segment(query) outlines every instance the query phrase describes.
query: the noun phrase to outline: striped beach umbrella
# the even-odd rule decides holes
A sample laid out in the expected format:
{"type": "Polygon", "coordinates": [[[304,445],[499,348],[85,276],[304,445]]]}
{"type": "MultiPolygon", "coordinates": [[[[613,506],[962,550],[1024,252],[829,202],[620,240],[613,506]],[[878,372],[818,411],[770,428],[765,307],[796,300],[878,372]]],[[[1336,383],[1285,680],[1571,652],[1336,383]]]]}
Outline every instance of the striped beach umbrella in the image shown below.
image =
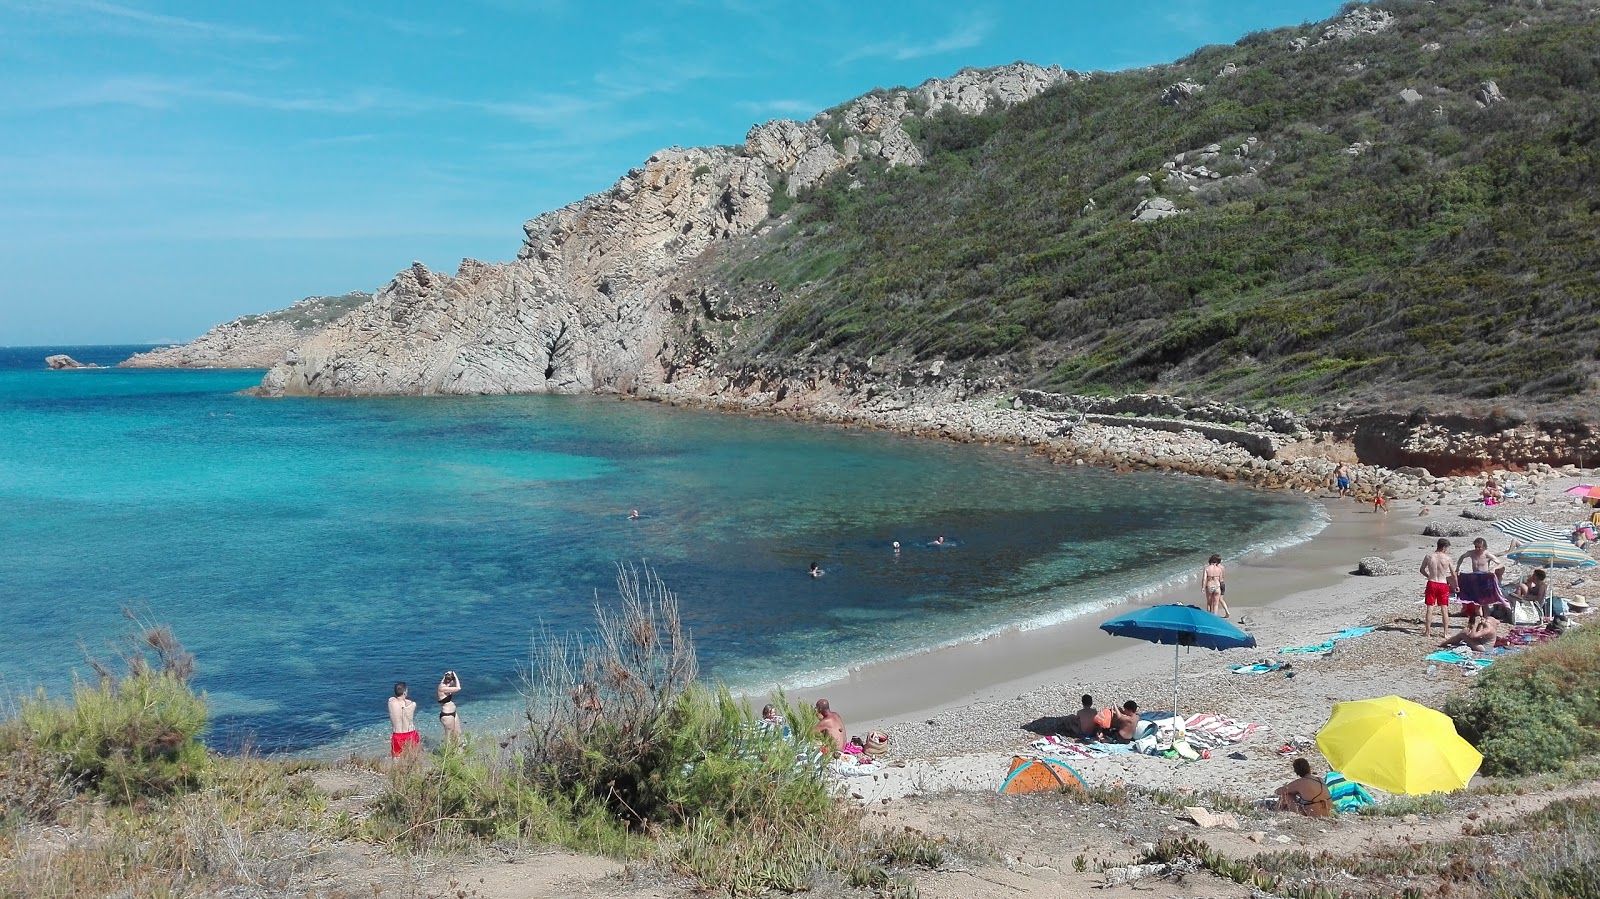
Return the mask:
{"type": "Polygon", "coordinates": [[[1518,540],[1529,543],[1545,541],[1571,543],[1570,532],[1559,529],[1540,521],[1527,517],[1521,516],[1490,521],[1491,526],[1518,540]]]}
{"type": "Polygon", "coordinates": [[[1558,567],[1588,567],[1596,565],[1596,561],[1569,541],[1558,540],[1556,541],[1541,541],[1528,544],[1508,554],[1508,558],[1522,564],[1558,567]]]}

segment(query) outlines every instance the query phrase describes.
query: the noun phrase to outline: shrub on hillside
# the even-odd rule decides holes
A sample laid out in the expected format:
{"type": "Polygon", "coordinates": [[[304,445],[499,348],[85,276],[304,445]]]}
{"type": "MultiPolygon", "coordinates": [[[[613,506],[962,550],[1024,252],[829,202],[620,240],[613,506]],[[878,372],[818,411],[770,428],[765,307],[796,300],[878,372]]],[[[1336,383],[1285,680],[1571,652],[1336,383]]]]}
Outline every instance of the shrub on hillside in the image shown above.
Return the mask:
{"type": "Polygon", "coordinates": [[[95,682],[76,681],[71,701],[50,698],[41,690],[34,698],[22,701],[15,718],[0,728],[0,748],[10,748],[20,758],[48,758],[61,779],[92,788],[113,799],[130,803],[140,797],[173,793],[195,785],[208,757],[198,738],[207,721],[206,701],[189,687],[188,679],[194,671],[194,659],[166,627],[148,627],[132,638],[112,663],[90,660],[98,678],[95,682]]]}
{"type": "Polygon", "coordinates": [[[1559,639],[1498,660],[1476,679],[1470,691],[1451,697],[1445,708],[1461,734],[1484,754],[1484,773],[1516,775],[1555,770],[1600,748],[1600,693],[1593,688],[1600,675],[1600,628],[1590,627],[1571,632],[1559,639]]]}

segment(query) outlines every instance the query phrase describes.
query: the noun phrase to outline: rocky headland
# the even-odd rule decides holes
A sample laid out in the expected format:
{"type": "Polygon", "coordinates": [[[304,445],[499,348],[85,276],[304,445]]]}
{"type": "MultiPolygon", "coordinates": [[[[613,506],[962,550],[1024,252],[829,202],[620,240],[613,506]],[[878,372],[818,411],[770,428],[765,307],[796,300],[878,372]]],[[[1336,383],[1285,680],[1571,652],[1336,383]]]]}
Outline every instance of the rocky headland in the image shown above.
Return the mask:
{"type": "MultiPolygon", "coordinates": [[[[684,346],[693,347],[693,314],[684,306],[700,297],[695,272],[719,247],[771,225],[774,197],[791,198],[851,166],[916,166],[924,161],[907,123],[942,114],[969,115],[1014,105],[1081,74],[1018,63],[993,69],[971,69],[914,88],[871,93],[806,121],[774,120],[751,128],[743,146],[660,150],[610,189],[529,221],[517,260],[502,265],[466,260],[453,276],[414,264],[378,292],[372,303],[298,346],[291,356],[270,369],[259,390],[264,395],[330,395],[567,393],[600,390],[628,391],[667,380],[684,346]]],[[[708,307],[704,315],[716,319],[720,310],[708,307]]]]}
{"type": "Polygon", "coordinates": [[[287,352],[328,327],[371,298],[368,292],[352,292],[343,295],[307,297],[282,310],[263,314],[249,315],[215,326],[197,339],[185,344],[161,348],[137,354],[119,363],[119,367],[142,368],[211,368],[234,369],[267,368],[281,361],[287,352]]]}
{"type": "MultiPolygon", "coordinates": [[[[799,215],[806,205],[880,189],[887,172],[937,165],[937,154],[970,143],[965,117],[1003,128],[995,116],[1099,89],[1113,78],[1137,84],[1128,115],[1157,115],[1174,130],[1215,103],[1290,70],[1306,84],[1325,71],[1371,86],[1378,118],[1394,120],[1391,140],[1406,139],[1412,118],[1369,61],[1376,54],[1437,54],[1443,37],[1463,47],[1492,33],[1474,21],[1448,34],[1424,12],[1360,7],[1324,23],[1247,38],[1237,46],[1138,73],[1087,74],[1023,63],[962,72],[909,89],[877,90],[804,121],[777,120],[754,126],[741,146],[661,150],[603,192],[527,221],[518,257],[504,264],[465,260],[453,275],[414,262],[366,302],[309,330],[287,330],[267,316],[222,325],[194,344],[137,357],[124,364],[269,365],[260,396],[452,395],[597,392],[1033,446],[1074,463],[1184,471],[1269,487],[1301,488],[1324,482],[1333,459],[1373,466],[1364,483],[1399,497],[1449,491],[1448,478],[1498,468],[1534,473],[1592,464],[1600,455],[1591,364],[1572,361],[1566,372],[1519,374],[1501,363],[1485,383],[1453,361],[1419,374],[1400,369],[1415,353],[1392,323],[1370,321],[1368,343],[1391,344],[1380,357],[1366,348],[1345,359],[1323,346],[1356,325],[1325,327],[1276,306],[1263,312],[1139,313],[1122,325],[1116,300],[1087,298],[1095,314],[1059,304],[1048,314],[1079,322],[1082,331],[1012,351],[933,353],[912,343],[937,319],[906,320],[907,340],[882,353],[851,343],[850,334],[884,328],[885,313],[837,311],[839,284],[807,277],[808,247],[777,238],[827,232],[835,224],[799,215]],[[1248,405],[1141,392],[1116,398],[1035,389],[1079,369],[1091,385],[1136,369],[1143,384],[1204,397],[1207,371],[1240,371],[1241,385],[1218,395],[1251,398],[1248,405]],[[1269,409],[1275,383],[1292,385],[1300,413],[1269,409]],[[1343,374],[1382,369],[1398,373],[1375,389],[1343,374]],[[1282,316],[1270,337],[1250,337],[1244,328],[1282,316]],[[1167,317],[1172,333],[1151,330],[1167,317]]],[[[1081,231],[1156,236],[1158,247],[1220,208],[1242,216],[1244,201],[1299,184],[1289,170],[1310,152],[1304,132],[1285,128],[1218,129],[1200,140],[1180,136],[1074,202],[1081,231]]],[[[1434,118],[1448,114],[1483,130],[1516,104],[1497,83],[1476,80],[1458,110],[1440,97],[1434,118]]],[[[1371,173],[1387,149],[1367,137],[1352,144],[1333,135],[1313,152],[1371,173]]],[[[1281,282],[1331,265],[1327,248],[1282,263],[1281,282]]],[[[1538,323],[1519,312],[1497,318],[1502,333],[1522,340],[1538,323]]],[[[1593,17],[1561,6],[1566,27],[1593,17]]],[[[1215,233],[1192,238],[1228,252],[1215,233]]],[[[1525,358],[1508,345],[1495,351],[1506,360],[1525,358]]],[[[1361,274],[1362,291],[1388,282],[1361,274]]],[[[912,313],[915,297],[890,303],[912,313]]]]}

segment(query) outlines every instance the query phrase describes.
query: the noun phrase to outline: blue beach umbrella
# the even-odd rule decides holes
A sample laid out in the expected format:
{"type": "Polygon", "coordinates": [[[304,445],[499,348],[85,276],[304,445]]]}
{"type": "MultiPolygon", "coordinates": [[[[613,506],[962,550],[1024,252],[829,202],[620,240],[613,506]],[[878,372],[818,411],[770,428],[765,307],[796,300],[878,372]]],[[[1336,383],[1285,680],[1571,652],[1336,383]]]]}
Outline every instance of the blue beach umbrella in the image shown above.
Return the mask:
{"type": "Polygon", "coordinates": [[[1187,646],[1213,649],[1252,648],[1257,645],[1255,638],[1218,616],[1192,605],[1170,604],[1141,609],[1112,619],[1101,624],[1100,628],[1109,634],[1134,638],[1156,643],[1174,645],[1174,692],[1173,715],[1178,716],[1179,647],[1187,646]]]}

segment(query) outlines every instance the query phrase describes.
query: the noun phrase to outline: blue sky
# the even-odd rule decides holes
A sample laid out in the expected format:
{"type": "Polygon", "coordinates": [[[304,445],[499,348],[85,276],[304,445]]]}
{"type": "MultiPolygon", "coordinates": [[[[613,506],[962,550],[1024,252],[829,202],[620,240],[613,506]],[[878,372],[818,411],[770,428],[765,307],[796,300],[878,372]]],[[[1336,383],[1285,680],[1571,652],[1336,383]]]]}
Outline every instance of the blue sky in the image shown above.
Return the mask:
{"type": "Polygon", "coordinates": [[[1231,42],[1248,31],[1326,18],[1338,10],[1332,0],[1203,0],[865,3],[828,0],[789,4],[752,0],[658,0],[652,3],[539,0],[201,2],[190,0],[0,0],[0,346],[189,340],[219,321],[285,306],[303,296],[379,287],[414,259],[452,273],[463,256],[495,261],[514,258],[524,220],[602,189],[661,146],[741,143],[750,124],[776,117],[801,118],[879,86],[913,85],[960,69],[1022,60],[1086,70],[1111,70],[1170,61],[1203,44],[1231,42]]]}

